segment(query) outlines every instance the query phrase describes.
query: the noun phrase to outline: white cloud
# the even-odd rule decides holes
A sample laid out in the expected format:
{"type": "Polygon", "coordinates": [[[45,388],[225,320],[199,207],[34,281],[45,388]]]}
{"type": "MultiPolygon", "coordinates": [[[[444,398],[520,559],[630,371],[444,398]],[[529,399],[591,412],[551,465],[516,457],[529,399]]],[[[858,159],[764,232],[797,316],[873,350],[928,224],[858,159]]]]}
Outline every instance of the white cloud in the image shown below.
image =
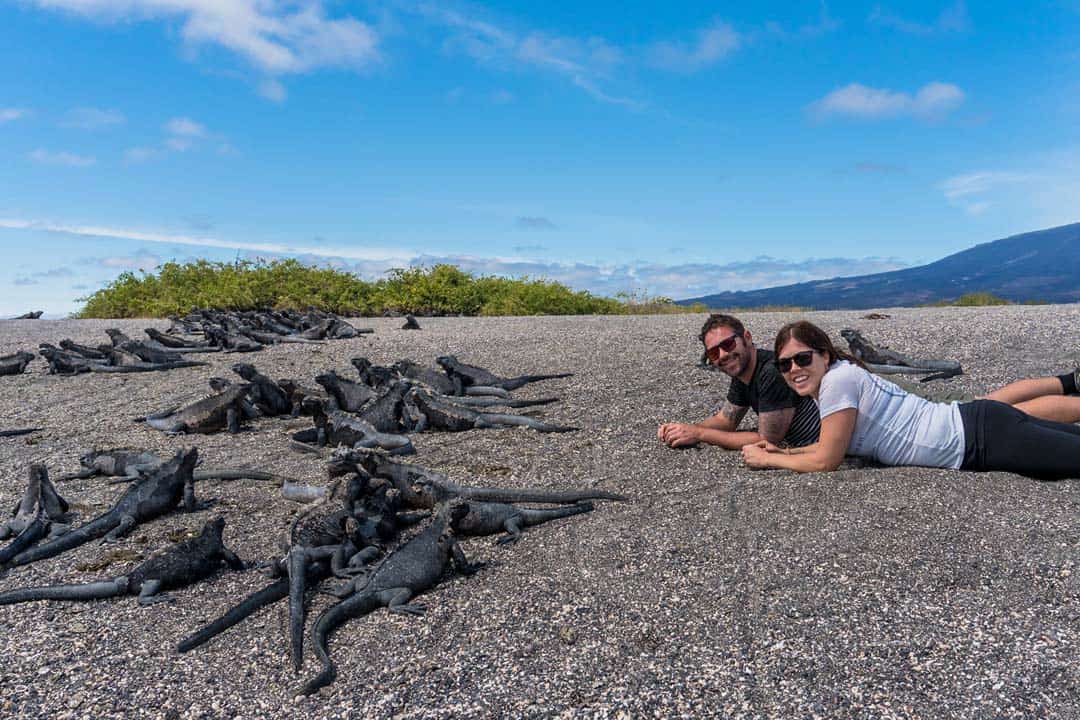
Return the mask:
{"type": "Polygon", "coordinates": [[[192,46],[215,45],[228,49],[263,71],[275,74],[300,73],[324,67],[361,68],[378,60],[378,35],[370,26],[352,17],[328,18],[322,1],[289,2],[272,0],[28,0],[42,8],[66,11],[99,21],[181,20],[181,38],[192,46]]]}
{"type": "Polygon", "coordinates": [[[412,251],[401,249],[371,247],[367,248],[339,247],[313,247],[280,243],[237,242],[210,238],[103,226],[75,225],[10,218],[0,219],[0,228],[19,230],[33,230],[87,237],[133,240],[151,243],[170,243],[179,245],[220,248],[279,254],[308,254],[318,257],[338,257],[350,259],[403,262],[416,255],[412,251]]]}
{"type": "Polygon", "coordinates": [[[968,32],[971,28],[971,21],[963,0],[959,0],[946,7],[932,23],[923,23],[906,19],[895,14],[879,6],[875,6],[868,19],[869,24],[895,29],[908,34],[919,35],[928,35],[955,32],[968,32]]]}
{"type": "Polygon", "coordinates": [[[101,258],[97,261],[101,266],[112,269],[133,270],[142,270],[149,271],[162,264],[162,259],[158,256],[146,251],[139,251],[131,256],[116,256],[101,258]]]}
{"type": "Polygon", "coordinates": [[[258,90],[259,95],[266,99],[276,103],[283,103],[287,97],[287,92],[285,86],[279,81],[273,78],[269,78],[260,83],[258,90]]]}
{"type": "Polygon", "coordinates": [[[197,138],[205,136],[206,132],[205,126],[186,117],[172,118],[165,124],[164,129],[171,135],[197,138]]]}
{"type": "Polygon", "coordinates": [[[692,72],[714,64],[742,47],[743,40],[739,33],[729,24],[717,21],[708,27],[699,31],[694,43],[685,43],[666,41],[653,44],[647,51],[647,58],[650,64],[665,69],[681,72],[692,72]]]}
{"type": "Polygon", "coordinates": [[[0,124],[9,122],[29,116],[29,110],[22,108],[0,108],[0,124]]]}
{"type": "Polygon", "coordinates": [[[853,83],[837,89],[810,105],[810,112],[818,118],[841,116],[865,119],[875,119],[906,116],[914,116],[926,119],[942,117],[957,108],[965,100],[965,93],[957,86],[949,83],[931,82],[920,88],[913,96],[908,93],[866,86],[858,83],[853,83]]]}
{"type": "Polygon", "coordinates": [[[69,111],[59,124],[63,127],[91,130],[102,129],[124,124],[127,120],[122,113],[116,110],[106,110],[90,107],[80,107],[69,111]]]}
{"type": "Polygon", "coordinates": [[[132,164],[146,162],[155,158],[159,155],[160,151],[154,148],[148,147],[135,147],[125,150],[123,156],[126,163],[132,164]]]}
{"type": "Polygon", "coordinates": [[[71,167],[88,167],[94,165],[97,160],[91,156],[84,156],[62,151],[58,152],[49,151],[42,149],[36,149],[28,154],[28,157],[35,162],[43,164],[56,165],[71,167]]]}

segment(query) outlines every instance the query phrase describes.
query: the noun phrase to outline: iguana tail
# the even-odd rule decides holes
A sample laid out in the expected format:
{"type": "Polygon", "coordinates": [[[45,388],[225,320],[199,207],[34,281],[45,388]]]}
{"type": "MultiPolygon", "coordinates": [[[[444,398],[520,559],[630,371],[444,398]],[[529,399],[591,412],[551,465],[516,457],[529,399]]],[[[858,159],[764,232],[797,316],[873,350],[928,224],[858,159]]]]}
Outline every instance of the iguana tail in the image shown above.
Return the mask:
{"type": "Polygon", "coordinates": [[[60,537],[50,542],[29,549],[16,555],[8,562],[8,566],[23,566],[44,559],[50,558],[98,538],[103,537],[119,523],[110,513],[106,513],[60,537]]]}
{"type": "Polygon", "coordinates": [[[10,560],[35,544],[46,534],[49,522],[40,514],[7,545],[0,550],[0,566],[7,564],[10,560]]]}
{"type": "Polygon", "coordinates": [[[12,437],[24,435],[43,430],[44,428],[36,427],[34,428],[30,428],[6,430],[0,430],[0,437],[12,437]]]}
{"type": "Polygon", "coordinates": [[[75,601],[108,598],[126,594],[128,585],[112,580],[84,584],[62,585],[16,589],[0,593],[0,605],[5,605],[37,600],[71,600],[75,601]]]}
{"type": "Polygon", "coordinates": [[[560,518],[563,518],[592,511],[595,506],[590,502],[583,502],[558,508],[550,508],[540,509],[522,508],[520,509],[526,525],[533,525],[560,518]]]}
{"type": "Polygon", "coordinates": [[[572,377],[574,373],[561,373],[559,374],[551,374],[523,375],[503,381],[498,386],[508,390],[514,390],[530,383],[545,380],[572,377]]]}
{"type": "Polygon", "coordinates": [[[300,547],[292,547],[289,552],[286,559],[289,585],[289,619],[291,655],[294,671],[299,671],[303,664],[303,636],[305,620],[304,598],[306,587],[305,569],[308,561],[307,553],[300,547]]]}
{"type": "Polygon", "coordinates": [[[480,413],[481,421],[497,427],[510,425],[519,426],[525,426],[543,433],[559,433],[577,431],[578,427],[552,425],[527,416],[501,413],[480,413]]]}
{"type": "Polygon", "coordinates": [[[200,629],[177,644],[177,651],[183,653],[199,646],[243,620],[261,608],[288,596],[289,590],[289,579],[283,578],[250,595],[218,619],[200,629]]]}
{"type": "Polygon", "coordinates": [[[462,497],[471,500],[508,503],[525,502],[556,504],[570,504],[597,499],[619,501],[627,501],[626,496],[610,492],[598,490],[558,490],[495,488],[458,487],[456,489],[462,497]]]}
{"type": "Polygon", "coordinates": [[[336,668],[329,655],[328,644],[330,633],[347,620],[360,615],[370,613],[382,605],[376,593],[364,591],[356,594],[329,608],[318,618],[312,631],[312,642],[317,656],[322,664],[322,670],[298,691],[303,695],[310,695],[333,682],[336,676],[336,668]]]}

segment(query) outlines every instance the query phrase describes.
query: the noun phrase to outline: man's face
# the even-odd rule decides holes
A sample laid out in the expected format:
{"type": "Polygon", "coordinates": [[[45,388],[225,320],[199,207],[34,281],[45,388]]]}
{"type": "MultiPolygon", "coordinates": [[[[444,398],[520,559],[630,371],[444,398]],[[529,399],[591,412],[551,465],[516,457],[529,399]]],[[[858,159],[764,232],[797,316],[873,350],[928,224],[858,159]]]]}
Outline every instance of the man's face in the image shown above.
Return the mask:
{"type": "Polygon", "coordinates": [[[717,326],[707,333],[704,340],[704,344],[708,358],[716,367],[729,376],[736,377],[745,372],[751,360],[746,335],[738,335],[728,326],[717,326]]]}

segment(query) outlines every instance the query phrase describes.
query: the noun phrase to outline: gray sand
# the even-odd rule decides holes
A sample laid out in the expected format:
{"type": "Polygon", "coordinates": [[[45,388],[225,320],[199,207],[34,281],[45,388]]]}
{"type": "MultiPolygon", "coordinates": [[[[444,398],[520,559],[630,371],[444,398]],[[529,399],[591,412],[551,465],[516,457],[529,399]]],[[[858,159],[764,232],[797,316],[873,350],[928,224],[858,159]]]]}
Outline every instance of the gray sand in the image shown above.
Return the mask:
{"type": "MultiPolygon", "coordinates": [[[[850,468],[816,476],[745,469],[738,454],[713,449],[673,451],[655,440],[662,421],[700,418],[713,411],[728,386],[726,378],[694,368],[701,316],[612,318],[421,319],[422,332],[400,332],[401,319],[364,320],[377,334],[317,347],[283,346],[245,357],[270,376],[311,378],[326,367],[354,376],[347,359],[361,354],[383,364],[404,357],[427,362],[446,351],[505,374],[573,370],[574,378],[529,385],[519,397],[562,396],[538,414],[556,423],[581,425],[581,432],[546,436],[525,429],[416,436],[417,461],[473,484],[594,486],[628,494],[632,501],[530,530],[517,546],[495,547],[489,538],[464,543],[469,557],[488,564],[472,578],[452,577],[424,597],[428,616],[413,620],[380,612],[342,627],[331,642],[341,677],[316,697],[295,701],[294,690],[317,666],[310,653],[301,677],[288,670],[284,606],[268,609],[202,648],[181,657],[171,649],[177,640],[265,581],[258,571],[224,572],[176,595],[177,602],[140,609],[132,599],[85,603],[36,603],[0,608],[0,717],[579,717],[1080,718],[1080,481],[1042,483],[1003,473],[976,474],[915,468],[850,468]]],[[[54,476],[75,470],[80,451],[127,444],[167,452],[194,443],[208,466],[248,464],[311,482],[325,482],[321,461],[287,450],[288,435],[310,421],[262,420],[244,434],[170,438],[132,422],[130,418],[203,395],[210,375],[226,375],[236,356],[211,357],[212,367],[128,376],[49,377],[40,358],[25,376],[0,378],[0,429],[40,424],[48,429],[31,439],[0,439],[0,508],[10,509],[33,461],[44,461],[54,476]]],[[[1061,373],[1080,361],[1080,306],[888,310],[891,320],[859,320],[864,311],[809,314],[834,334],[852,323],[874,340],[915,355],[959,359],[968,375],[949,381],[963,391],[982,392],[1019,377],[1061,373]]],[[[216,511],[227,513],[226,542],[246,560],[268,559],[295,509],[268,482],[205,482],[201,495],[218,499],[214,510],[159,519],[112,548],[91,544],[60,558],[10,572],[0,587],[90,580],[102,574],[77,568],[119,548],[146,554],[167,544],[170,531],[197,528],[216,511]]],[[[39,321],[0,322],[0,354],[66,338],[97,344],[111,325],[139,335],[147,321],[39,321]]],[[[121,490],[98,479],[65,483],[60,490],[87,517],[104,510],[121,490]]],[[[763,346],[792,315],[747,313],[745,320],[763,346]]],[[[120,574],[133,563],[119,560],[103,573],[120,574]]],[[[314,598],[312,615],[329,605],[330,597],[314,598]]]]}

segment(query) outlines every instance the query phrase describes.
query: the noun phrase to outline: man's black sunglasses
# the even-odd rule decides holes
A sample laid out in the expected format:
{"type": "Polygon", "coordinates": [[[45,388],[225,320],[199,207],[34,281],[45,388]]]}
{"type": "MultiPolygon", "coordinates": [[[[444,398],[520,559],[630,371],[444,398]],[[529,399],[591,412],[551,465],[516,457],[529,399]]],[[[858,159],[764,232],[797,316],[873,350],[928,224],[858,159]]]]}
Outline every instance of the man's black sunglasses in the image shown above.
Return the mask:
{"type": "Polygon", "coordinates": [[[790,357],[780,358],[776,359],[776,364],[780,372],[786,374],[792,369],[792,363],[798,366],[804,368],[810,365],[813,360],[813,350],[805,350],[797,353],[790,357]]]}
{"type": "Polygon", "coordinates": [[[733,334],[713,346],[706,348],[706,357],[713,363],[717,362],[719,355],[719,350],[726,352],[730,352],[735,348],[737,340],[742,336],[739,334],[733,334]]]}

